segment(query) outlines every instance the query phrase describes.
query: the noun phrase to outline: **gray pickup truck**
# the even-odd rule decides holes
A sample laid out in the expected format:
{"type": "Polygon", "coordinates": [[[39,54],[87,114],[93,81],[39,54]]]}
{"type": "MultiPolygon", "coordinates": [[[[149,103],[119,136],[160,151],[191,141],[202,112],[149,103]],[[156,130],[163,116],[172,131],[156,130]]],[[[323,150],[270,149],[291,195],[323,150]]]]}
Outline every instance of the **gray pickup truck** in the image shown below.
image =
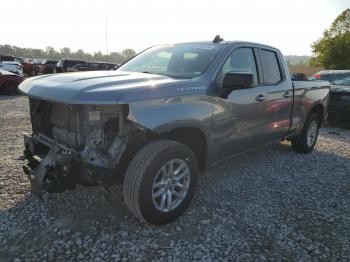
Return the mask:
{"type": "Polygon", "coordinates": [[[320,127],[326,118],[329,84],[321,81],[291,81],[287,66],[280,51],[267,45],[238,41],[224,41],[217,36],[213,42],[200,42],[165,45],[149,48],[124,64],[115,71],[69,73],[34,77],[26,80],[19,86],[20,91],[29,97],[32,134],[24,136],[25,147],[24,156],[28,163],[22,168],[30,179],[33,193],[40,195],[42,191],[57,192],[75,188],[76,184],[88,185],[109,184],[113,182],[113,178],[120,177],[123,182],[124,200],[130,212],[143,221],[158,225],[168,223],[180,215],[188,206],[194,194],[199,173],[225,159],[274,142],[289,140],[294,150],[301,153],[308,153],[314,148],[320,127]]]}

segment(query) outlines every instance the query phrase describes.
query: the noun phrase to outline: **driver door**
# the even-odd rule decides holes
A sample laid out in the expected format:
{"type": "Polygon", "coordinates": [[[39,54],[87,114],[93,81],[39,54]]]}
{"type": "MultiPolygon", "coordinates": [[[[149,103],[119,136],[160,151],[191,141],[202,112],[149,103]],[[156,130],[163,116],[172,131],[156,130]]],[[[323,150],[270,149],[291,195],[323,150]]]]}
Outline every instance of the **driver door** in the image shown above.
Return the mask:
{"type": "Polygon", "coordinates": [[[258,72],[257,60],[257,54],[253,48],[243,47],[234,50],[224,64],[221,69],[217,77],[216,83],[219,94],[218,101],[214,108],[213,127],[213,134],[214,142],[217,147],[217,152],[216,157],[220,159],[249,150],[269,142],[270,138],[266,134],[266,127],[272,119],[267,110],[269,103],[267,93],[267,89],[263,86],[259,86],[261,76],[258,72]],[[236,88],[229,90],[225,89],[223,83],[225,75],[228,73],[239,73],[252,74],[253,78],[253,82],[250,88],[236,88]]]}

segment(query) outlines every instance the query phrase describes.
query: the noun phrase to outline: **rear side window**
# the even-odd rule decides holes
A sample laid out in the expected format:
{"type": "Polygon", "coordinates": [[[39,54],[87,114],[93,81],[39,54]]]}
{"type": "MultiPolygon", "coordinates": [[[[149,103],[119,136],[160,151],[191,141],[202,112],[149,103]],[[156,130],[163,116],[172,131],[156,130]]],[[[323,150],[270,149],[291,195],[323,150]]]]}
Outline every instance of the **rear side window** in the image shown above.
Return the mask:
{"type": "Polygon", "coordinates": [[[263,73],[264,75],[263,84],[275,84],[279,82],[282,78],[280,69],[276,53],[272,51],[262,50],[260,50],[260,56],[262,64],[263,73]]]}

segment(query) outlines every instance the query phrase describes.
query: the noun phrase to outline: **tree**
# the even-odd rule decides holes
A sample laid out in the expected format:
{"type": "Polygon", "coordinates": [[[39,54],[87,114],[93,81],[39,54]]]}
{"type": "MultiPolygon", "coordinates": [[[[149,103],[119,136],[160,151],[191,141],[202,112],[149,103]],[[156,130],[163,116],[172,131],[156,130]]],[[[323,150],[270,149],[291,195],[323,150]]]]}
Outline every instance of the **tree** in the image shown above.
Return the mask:
{"type": "MultiPolygon", "coordinates": [[[[93,55],[89,53],[85,53],[82,49],[77,50],[76,52],[72,52],[68,47],[61,48],[59,52],[52,47],[48,46],[45,50],[39,49],[27,48],[23,48],[15,46],[7,45],[0,45],[0,55],[10,55],[18,57],[31,58],[51,59],[55,59],[71,58],[80,59],[88,61],[107,61],[107,55],[106,55],[99,51],[94,53],[93,55]]],[[[136,52],[132,49],[125,49],[122,53],[118,52],[111,52],[108,56],[108,61],[112,63],[117,63],[119,64],[134,56],[135,56],[136,52]]]]}
{"type": "Polygon", "coordinates": [[[318,66],[329,69],[350,69],[350,9],[346,9],[335,19],[329,29],[324,31],[322,38],[316,41],[312,44],[312,48],[313,54],[309,61],[309,65],[314,66],[318,66]]]}
{"type": "Polygon", "coordinates": [[[45,56],[46,54],[47,58],[54,59],[58,58],[59,54],[53,47],[48,46],[47,48],[46,46],[45,56]]]}
{"type": "Polygon", "coordinates": [[[71,57],[71,52],[70,48],[66,47],[65,47],[61,49],[60,48],[61,57],[67,58],[71,57]]]}
{"type": "Polygon", "coordinates": [[[135,56],[136,54],[136,52],[132,49],[126,49],[122,51],[122,56],[123,56],[125,60],[127,60],[135,56]]]}
{"type": "Polygon", "coordinates": [[[102,62],[107,60],[106,56],[101,53],[103,52],[99,51],[97,52],[95,52],[93,56],[93,60],[98,61],[102,61],[102,62]]]}
{"type": "Polygon", "coordinates": [[[110,62],[120,64],[124,62],[125,60],[125,59],[120,52],[111,52],[109,56],[109,60],[110,62]]]}

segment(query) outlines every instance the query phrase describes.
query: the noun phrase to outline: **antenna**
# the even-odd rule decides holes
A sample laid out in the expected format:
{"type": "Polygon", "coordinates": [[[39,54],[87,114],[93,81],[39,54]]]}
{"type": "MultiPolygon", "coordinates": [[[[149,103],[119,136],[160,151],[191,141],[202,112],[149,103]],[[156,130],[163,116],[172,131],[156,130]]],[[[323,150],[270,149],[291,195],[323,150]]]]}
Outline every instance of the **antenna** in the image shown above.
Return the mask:
{"type": "Polygon", "coordinates": [[[219,36],[221,35],[216,35],[213,41],[213,43],[218,43],[224,40],[224,39],[219,36]]]}
{"type": "Polygon", "coordinates": [[[105,24],[105,41],[106,49],[107,63],[109,63],[109,57],[108,42],[108,22],[107,18],[108,18],[106,15],[105,24]]]}

